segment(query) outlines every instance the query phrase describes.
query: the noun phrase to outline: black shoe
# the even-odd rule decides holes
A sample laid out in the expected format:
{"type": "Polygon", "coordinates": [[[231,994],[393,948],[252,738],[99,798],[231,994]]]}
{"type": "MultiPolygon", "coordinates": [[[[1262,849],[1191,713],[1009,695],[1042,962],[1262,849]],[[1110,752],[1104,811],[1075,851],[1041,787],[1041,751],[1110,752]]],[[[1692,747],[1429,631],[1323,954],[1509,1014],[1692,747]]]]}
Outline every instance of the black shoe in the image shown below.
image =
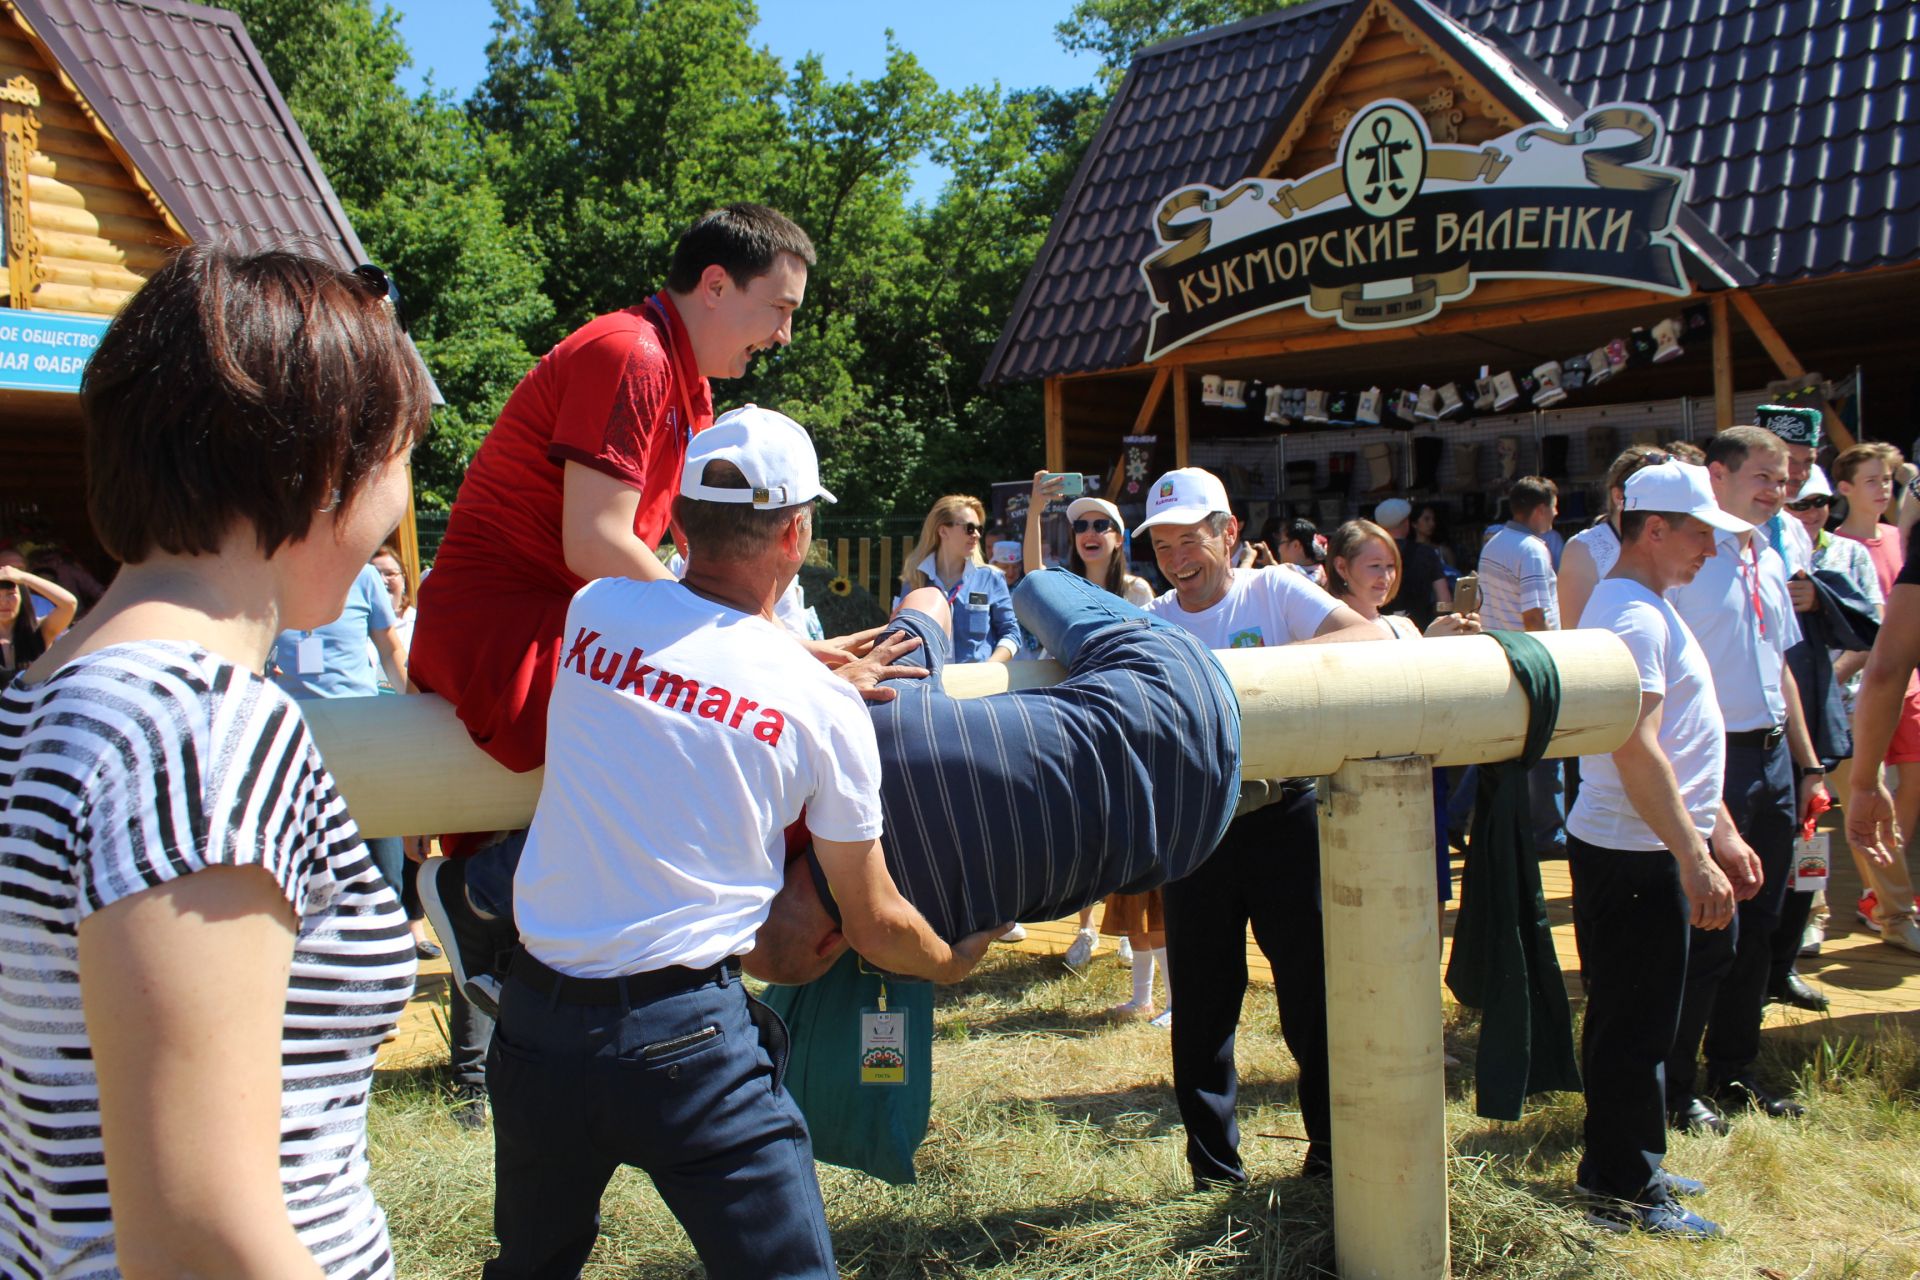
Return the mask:
{"type": "Polygon", "coordinates": [[[432,941],[423,938],[415,940],[415,949],[417,958],[424,961],[430,961],[438,959],[444,954],[442,948],[432,941]]]}
{"type": "Polygon", "coordinates": [[[1696,1096],[1680,1108],[1670,1108],[1668,1112],[1668,1124],[1671,1129],[1681,1132],[1727,1134],[1730,1128],[1720,1114],[1704,1099],[1696,1096]]]}
{"type": "Polygon", "coordinates": [[[478,1130],[486,1128],[489,1117],[489,1097],[484,1086],[472,1083],[456,1083],[451,1090],[450,1113],[455,1123],[464,1129],[478,1130]]]}
{"type": "Polygon", "coordinates": [[[424,914],[443,943],[456,986],[474,1006],[491,1018],[498,1016],[499,981],[496,973],[499,950],[494,925],[474,912],[466,893],[464,863],[436,856],[420,863],[416,870],[416,886],[424,914]]]}
{"type": "Polygon", "coordinates": [[[1725,1107],[1750,1107],[1774,1118],[1797,1118],[1805,1114],[1805,1107],[1790,1099],[1773,1095],[1749,1077],[1734,1077],[1709,1087],[1709,1094],[1725,1107]]]}
{"type": "Polygon", "coordinates": [[[1783,1004],[1812,1012],[1823,1013],[1828,1011],[1830,1004],[1829,998],[1815,989],[1799,974],[1790,971],[1782,988],[1770,992],[1769,1001],[1783,1004]]]}

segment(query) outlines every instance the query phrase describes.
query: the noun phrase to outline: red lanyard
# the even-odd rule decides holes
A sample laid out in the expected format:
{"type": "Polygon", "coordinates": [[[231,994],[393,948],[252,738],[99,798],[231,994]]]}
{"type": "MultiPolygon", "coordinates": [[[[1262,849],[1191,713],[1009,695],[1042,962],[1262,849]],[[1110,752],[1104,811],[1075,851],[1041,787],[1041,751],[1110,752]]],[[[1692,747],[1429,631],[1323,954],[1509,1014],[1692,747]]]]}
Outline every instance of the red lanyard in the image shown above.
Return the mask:
{"type": "Polygon", "coordinates": [[[1759,584],[1758,539],[1757,535],[1750,535],[1748,545],[1749,560],[1744,563],[1737,563],[1737,572],[1744,576],[1751,572],[1747,583],[1757,622],[1759,634],[1763,639],[1766,635],[1766,625],[1759,584]]]}

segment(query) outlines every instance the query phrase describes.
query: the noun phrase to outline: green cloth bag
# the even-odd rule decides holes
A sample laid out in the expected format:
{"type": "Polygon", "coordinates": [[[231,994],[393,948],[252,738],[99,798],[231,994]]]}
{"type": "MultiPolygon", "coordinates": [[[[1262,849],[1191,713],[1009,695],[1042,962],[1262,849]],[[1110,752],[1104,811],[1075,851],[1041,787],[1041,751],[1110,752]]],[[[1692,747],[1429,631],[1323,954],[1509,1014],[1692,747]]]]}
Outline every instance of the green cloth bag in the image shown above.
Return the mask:
{"type": "Polygon", "coordinates": [[[862,970],[859,957],[849,950],[823,977],[803,986],[768,986],[761,999],[785,1020],[792,1038],[785,1085],[806,1118],[817,1160],[868,1173],[896,1186],[915,1183],[914,1156],[927,1131],[930,1112],[933,987],[931,983],[890,978],[862,970]],[[878,1010],[883,987],[888,1011],[905,1015],[906,1079],[901,1085],[861,1083],[861,1013],[878,1010]]]}

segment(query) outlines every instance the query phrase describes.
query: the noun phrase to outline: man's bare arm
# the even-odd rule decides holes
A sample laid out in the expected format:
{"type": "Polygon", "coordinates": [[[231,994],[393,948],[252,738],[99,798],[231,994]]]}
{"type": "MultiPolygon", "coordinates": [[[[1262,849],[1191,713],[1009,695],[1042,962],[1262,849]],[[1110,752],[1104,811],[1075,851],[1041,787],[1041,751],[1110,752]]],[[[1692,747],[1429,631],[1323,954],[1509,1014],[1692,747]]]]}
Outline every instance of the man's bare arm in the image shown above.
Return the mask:
{"type": "Polygon", "coordinates": [[[641,494],[625,482],[576,462],[566,462],[563,481],[562,544],[567,567],[581,578],[625,577],[641,580],[659,580],[672,577],[651,548],[634,535],[634,523],[641,494]]]}

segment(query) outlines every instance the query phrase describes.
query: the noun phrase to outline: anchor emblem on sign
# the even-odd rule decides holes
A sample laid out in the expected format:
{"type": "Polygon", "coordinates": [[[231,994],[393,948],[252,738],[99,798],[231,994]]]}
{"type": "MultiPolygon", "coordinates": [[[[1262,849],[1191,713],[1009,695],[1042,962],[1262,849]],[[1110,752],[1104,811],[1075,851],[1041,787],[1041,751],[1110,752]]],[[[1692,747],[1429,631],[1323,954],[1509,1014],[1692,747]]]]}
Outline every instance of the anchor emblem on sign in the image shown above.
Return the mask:
{"type": "Polygon", "coordinates": [[[1427,142],[1418,119],[1403,103],[1378,103],[1349,124],[1345,140],[1344,182],[1350,199],[1363,213],[1382,218],[1394,216],[1409,204],[1424,183],[1427,165],[1427,142]]]}

